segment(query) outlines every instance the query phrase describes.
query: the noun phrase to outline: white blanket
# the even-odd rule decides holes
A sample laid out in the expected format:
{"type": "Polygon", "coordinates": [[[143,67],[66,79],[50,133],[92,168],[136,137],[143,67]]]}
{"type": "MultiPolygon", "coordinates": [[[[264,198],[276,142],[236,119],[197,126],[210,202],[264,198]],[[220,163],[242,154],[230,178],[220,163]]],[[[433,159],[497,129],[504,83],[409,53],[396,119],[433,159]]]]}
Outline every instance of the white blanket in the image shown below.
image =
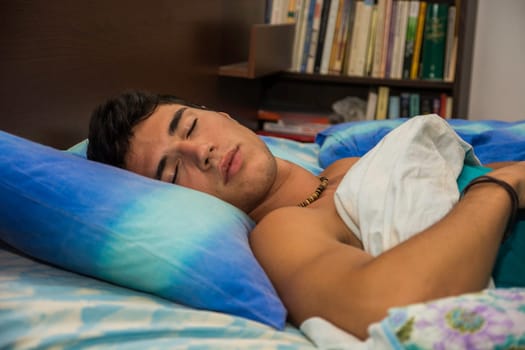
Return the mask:
{"type": "Polygon", "coordinates": [[[365,251],[376,256],[423,230],[444,217],[458,200],[459,194],[456,182],[464,164],[479,165],[479,161],[472,152],[472,147],[461,139],[457,135],[445,120],[434,114],[412,118],[391,132],[352,167],[342,180],[335,194],[335,203],[340,216],[356,236],[362,241],[365,251]]]}
{"type": "MultiPolygon", "coordinates": [[[[376,256],[425,229],[445,216],[460,197],[456,182],[464,164],[479,165],[479,161],[474,154],[471,146],[459,138],[447,122],[437,115],[426,115],[412,118],[391,132],[351,168],[345,176],[336,191],[334,198],[339,215],[362,242],[365,250],[372,255],[376,256]]],[[[305,321],[301,326],[301,330],[321,348],[354,349],[373,349],[390,348],[388,340],[382,336],[381,327],[372,325],[369,330],[374,336],[363,343],[324,320],[315,317],[305,321]]]]}

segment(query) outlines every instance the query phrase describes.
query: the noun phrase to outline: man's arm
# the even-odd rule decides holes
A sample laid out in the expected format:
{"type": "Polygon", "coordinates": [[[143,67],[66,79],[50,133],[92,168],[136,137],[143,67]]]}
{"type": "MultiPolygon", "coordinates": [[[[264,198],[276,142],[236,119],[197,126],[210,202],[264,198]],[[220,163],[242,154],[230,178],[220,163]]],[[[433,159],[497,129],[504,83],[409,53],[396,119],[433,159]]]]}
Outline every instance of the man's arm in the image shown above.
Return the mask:
{"type": "MultiPolygon", "coordinates": [[[[358,249],[339,242],[327,232],[325,222],[314,214],[314,209],[284,208],[271,213],[262,220],[251,235],[251,243],[256,256],[270,277],[290,313],[292,321],[298,325],[309,317],[319,316],[362,338],[366,338],[368,325],[384,317],[388,308],[452,295],[481,290],[487,285],[505,227],[509,218],[510,202],[507,192],[499,186],[492,184],[480,184],[473,187],[443,220],[403,243],[375,258],[358,249]]],[[[513,171],[499,170],[491,174],[509,183],[519,190],[522,182],[516,174],[520,171],[525,175],[525,164],[513,171]]],[[[524,197],[520,192],[520,204],[524,197]]]]}

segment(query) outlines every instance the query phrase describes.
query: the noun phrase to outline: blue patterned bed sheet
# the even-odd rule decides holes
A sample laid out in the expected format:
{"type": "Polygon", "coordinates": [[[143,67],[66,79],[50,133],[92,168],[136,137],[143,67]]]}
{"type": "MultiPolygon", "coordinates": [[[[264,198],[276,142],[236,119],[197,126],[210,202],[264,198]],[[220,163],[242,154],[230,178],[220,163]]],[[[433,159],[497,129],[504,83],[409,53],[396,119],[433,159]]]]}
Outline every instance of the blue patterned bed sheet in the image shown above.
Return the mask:
{"type": "Polygon", "coordinates": [[[288,326],[283,333],[262,324],[220,313],[191,309],[147,294],[116,286],[39,263],[0,249],[0,349],[28,349],[41,348],[64,349],[162,349],[232,349],[314,349],[313,345],[295,328],[288,326]]]}

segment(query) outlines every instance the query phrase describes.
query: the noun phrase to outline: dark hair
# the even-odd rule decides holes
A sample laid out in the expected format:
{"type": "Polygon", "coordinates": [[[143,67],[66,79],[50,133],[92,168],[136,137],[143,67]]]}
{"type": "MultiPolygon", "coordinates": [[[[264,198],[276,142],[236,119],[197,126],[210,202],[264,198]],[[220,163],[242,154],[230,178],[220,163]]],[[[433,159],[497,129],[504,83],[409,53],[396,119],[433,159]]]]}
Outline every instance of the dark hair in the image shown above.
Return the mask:
{"type": "Polygon", "coordinates": [[[129,149],[129,141],[133,134],[133,129],[137,124],[151,116],[158,106],[168,104],[180,104],[196,108],[205,109],[205,107],[189,103],[175,96],[171,95],[154,94],[142,91],[127,91],[116,97],[110,99],[95,108],[92,113],[89,128],[88,139],[87,158],[96,161],[119,167],[124,169],[125,163],[125,157],[129,149]]]}

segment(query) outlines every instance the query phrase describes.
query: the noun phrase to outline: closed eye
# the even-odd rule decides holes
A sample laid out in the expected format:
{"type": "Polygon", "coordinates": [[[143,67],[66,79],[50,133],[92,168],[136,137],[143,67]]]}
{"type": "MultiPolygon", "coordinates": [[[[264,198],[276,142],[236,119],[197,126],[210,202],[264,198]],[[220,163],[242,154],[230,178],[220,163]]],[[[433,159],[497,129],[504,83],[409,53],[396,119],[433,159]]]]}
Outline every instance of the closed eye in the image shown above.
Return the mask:
{"type": "Polygon", "coordinates": [[[198,118],[194,119],[187,133],[186,137],[189,138],[196,127],[198,120],[198,118]]]}
{"type": "Polygon", "coordinates": [[[172,184],[176,184],[177,177],[179,168],[179,164],[177,164],[175,168],[175,169],[172,180],[171,181],[172,184]]]}

